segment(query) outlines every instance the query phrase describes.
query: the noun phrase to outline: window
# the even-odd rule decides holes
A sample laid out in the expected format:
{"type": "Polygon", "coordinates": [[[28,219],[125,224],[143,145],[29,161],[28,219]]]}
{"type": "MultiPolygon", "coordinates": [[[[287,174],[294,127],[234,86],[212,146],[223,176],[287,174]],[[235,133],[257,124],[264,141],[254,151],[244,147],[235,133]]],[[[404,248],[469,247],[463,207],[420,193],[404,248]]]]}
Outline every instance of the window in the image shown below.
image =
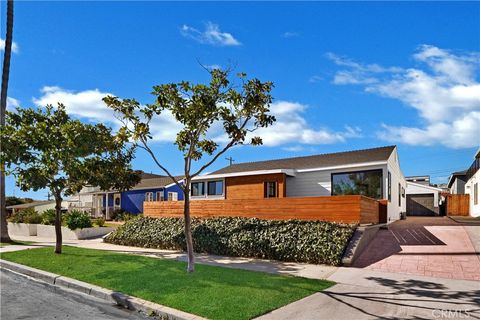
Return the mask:
{"type": "Polygon", "coordinates": [[[214,195],[223,195],[223,181],[219,180],[221,181],[209,181],[208,184],[208,188],[207,193],[209,196],[214,195]]]}
{"type": "Polygon", "coordinates": [[[164,192],[162,191],[157,191],[156,194],[156,201],[164,201],[164,192]]]}
{"type": "Polygon", "coordinates": [[[191,184],[191,196],[204,196],[205,194],[204,186],[204,182],[194,182],[192,183],[191,184]]]}
{"type": "Polygon", "coordinates": [[[478,183],[475,183],[474,186],[474,205],[477,205],[478,203],[479,196],[478,193],[478,183]]]}
{"type": "Polygon", "coordinates": [[[402,187],[402,197],[405,198],[405,189],[406,188],[402,187]]]}
{"type": "Polygon", "coordinates": [[[145,201],[150,202],[148,201],[153,201],[153,192],[146,192],[145,195],[145,201]]]}
{"type": "Polygon", "coordinates": [[[391,174],[392,173],[388,172],[388,201],[391,202],[391,174]]]}
{"type": "Polygon", "coordinates": [[[401,207],[402,190],[402,188],[400,182],[398,185],[398,206],[401,207]]]}
{"type": "Polygon", "coordinates": [[[276,181],[271,181],[273,182],[265,182],[264,186],[265,192],[263,193],[265,193],[264,197],[267,198],[273,198],[277,197],[277,187],[278,185],[276,181]]]}
{"type": "Polygon", "coordinates": [[[168,192],[168,201],[178,201],[178,193],[176,192],[168,192]]]}
{"type": "Polygon", "coordinates": [[[383,199],[382,181],[383,177],[382,170],[368,170],[366,171],[359,171],[344,173],[334,173],[331,175],[332,185],[332,195],[362,195],[376,199],[383,199]]]}

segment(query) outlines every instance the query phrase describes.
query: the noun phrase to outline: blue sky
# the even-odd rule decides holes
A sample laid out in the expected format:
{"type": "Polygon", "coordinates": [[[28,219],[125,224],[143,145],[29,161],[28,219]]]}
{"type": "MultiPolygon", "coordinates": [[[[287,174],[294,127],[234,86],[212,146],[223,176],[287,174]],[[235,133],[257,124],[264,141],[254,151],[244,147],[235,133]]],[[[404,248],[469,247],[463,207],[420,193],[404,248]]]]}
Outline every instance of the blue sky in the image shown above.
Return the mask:
{"type": "MultiPolygon", "coordinates": [[[[95,2],[30,2],[18,1],[15,8],[14,53],[12,59],[8,106],[33,107],[62,100],[71,114],[86,121],[113,123],[111,114],[101,103],[100,98],[108,93],[123,97],[133,97],[144,103],[153,101],[150,92],[153,85],[184,80],[199,82],[208,81],[208,75],[198,62],[208,66],[232,67],[253,77],[275,82],[273,111],[279,121],[271,130],[262,133],[265,143],[262,147],[237,147],[227,154],[238,162],[325,153],[394,144],[398,145],[402,169],[405,175],[430,174],[434,182],[445,182],[449,173],[468,167],[480,142],[480,90],[478,65],[480,61],[480,3],[416,2],[385,3],[377,2],[347,3],[291,3],[281,2],[237,3],[95,2]]],[[[171,142],[177,127],[166,115],[155,126],[155,149],[173,173],[181,173],[181,161],[171,142]]],[[[134,163],[136,168],[160,173],[146,154],[139,153],[134,163]]],[[[13,177],[7,178],[7,193],[44,199],[46,192],[24,193],[15,188],[13,177]]],[[[1,38],[5,35],[5,2],[1,1],[1,38]]],[[[228,165],[222,157],[209,171],[228,165]]]]}

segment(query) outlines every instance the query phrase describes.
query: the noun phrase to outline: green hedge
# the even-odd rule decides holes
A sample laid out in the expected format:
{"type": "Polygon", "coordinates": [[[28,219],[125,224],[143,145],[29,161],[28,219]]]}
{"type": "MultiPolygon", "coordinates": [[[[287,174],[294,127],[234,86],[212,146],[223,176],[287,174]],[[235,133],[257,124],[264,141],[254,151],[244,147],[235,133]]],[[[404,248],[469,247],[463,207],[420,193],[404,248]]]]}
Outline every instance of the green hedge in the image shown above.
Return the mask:
{"type": "MultiPolygon", "coordinates": [[[[192,230],[195,252],[229,256],[252,257],[275,260],[337,265],[340,263],[343,252],[355,228],[354,226],[318,221],[304,221],[298,220],[278,221],[242,218],[234,218],[220,217],[222,218],[192,219],[192,230]]],[[[139,217],[129,221],[105,238],[106,242],[117,244],[162,249],[186,250],[183,219],[177,218],[159,218],[139,217]]]]}

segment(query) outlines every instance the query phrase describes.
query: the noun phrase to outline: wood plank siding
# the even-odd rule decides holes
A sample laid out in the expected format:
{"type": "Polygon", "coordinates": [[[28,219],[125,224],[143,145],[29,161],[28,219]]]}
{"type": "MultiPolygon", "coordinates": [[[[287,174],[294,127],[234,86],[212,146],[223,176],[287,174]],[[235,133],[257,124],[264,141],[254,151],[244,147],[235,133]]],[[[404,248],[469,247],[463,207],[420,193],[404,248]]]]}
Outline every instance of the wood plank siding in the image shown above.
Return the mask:
{"type": "Polygon", "coordinates": [[[446,196],[447,210],[447,215],[452,216],[469,216],[469,209],[470,199],[468,194],[450,194],[446,196]]]}
{"type": "MultiPolygon", "coordinates": [[[[209,200],[191,202],[191,216],[205,218],[218,216],[239,217],[280,220],[292,219],[311,220],[319,220],[346,223],[357,223],[366,224],[379,222],[379,201],[362,196],[353,195],[349,196],[336,196],[306,197],[298,198],[290,197],[251,199],[247,201],[243,199],[209,200]]],[[[163,202],[144,202],[144,212],[145,216],[156,217],[183,217],[183,201],[167,201],[163,202]]]]}
{"type": "Polygon", "coordinates": [[[277,193],[279,198],[282,198],[286,196],[286,187],[285,183],[286,179],[285,174],[266,174],[262,175],[241,176],[235,177],[229,177],[225,179],[226,193],[226,199],[264,199],[264,190],[265,182],[277,182],[277,193]]]}

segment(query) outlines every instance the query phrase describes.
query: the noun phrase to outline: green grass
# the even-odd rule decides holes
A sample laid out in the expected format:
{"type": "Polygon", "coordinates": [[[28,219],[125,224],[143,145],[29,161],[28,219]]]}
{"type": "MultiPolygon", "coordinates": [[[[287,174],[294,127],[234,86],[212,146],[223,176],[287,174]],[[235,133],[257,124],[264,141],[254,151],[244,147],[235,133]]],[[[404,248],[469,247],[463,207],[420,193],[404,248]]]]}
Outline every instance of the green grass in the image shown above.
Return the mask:
{"type": "Polygon", "coordinates": [[[0,247],[3,247],[11,245],[28,245],[33,243],[35,242],[27,241],[18,241],[12,240],[12,242],[0,242],[0,247]]]}
{"type": "Polygon", "coordinates": [[[2,258],[8,260],[80,280],[198,315],[212,319],[250,319],[332,286],[333,282],[242,270],[203,265],[197,264],[194,274],[186,274],[186,263],[172,260],[160,259],[88,249],[64,246],[63,253],[59,255],[54,254],[51,247],[19,251],[2,254],[2,258]]]}

